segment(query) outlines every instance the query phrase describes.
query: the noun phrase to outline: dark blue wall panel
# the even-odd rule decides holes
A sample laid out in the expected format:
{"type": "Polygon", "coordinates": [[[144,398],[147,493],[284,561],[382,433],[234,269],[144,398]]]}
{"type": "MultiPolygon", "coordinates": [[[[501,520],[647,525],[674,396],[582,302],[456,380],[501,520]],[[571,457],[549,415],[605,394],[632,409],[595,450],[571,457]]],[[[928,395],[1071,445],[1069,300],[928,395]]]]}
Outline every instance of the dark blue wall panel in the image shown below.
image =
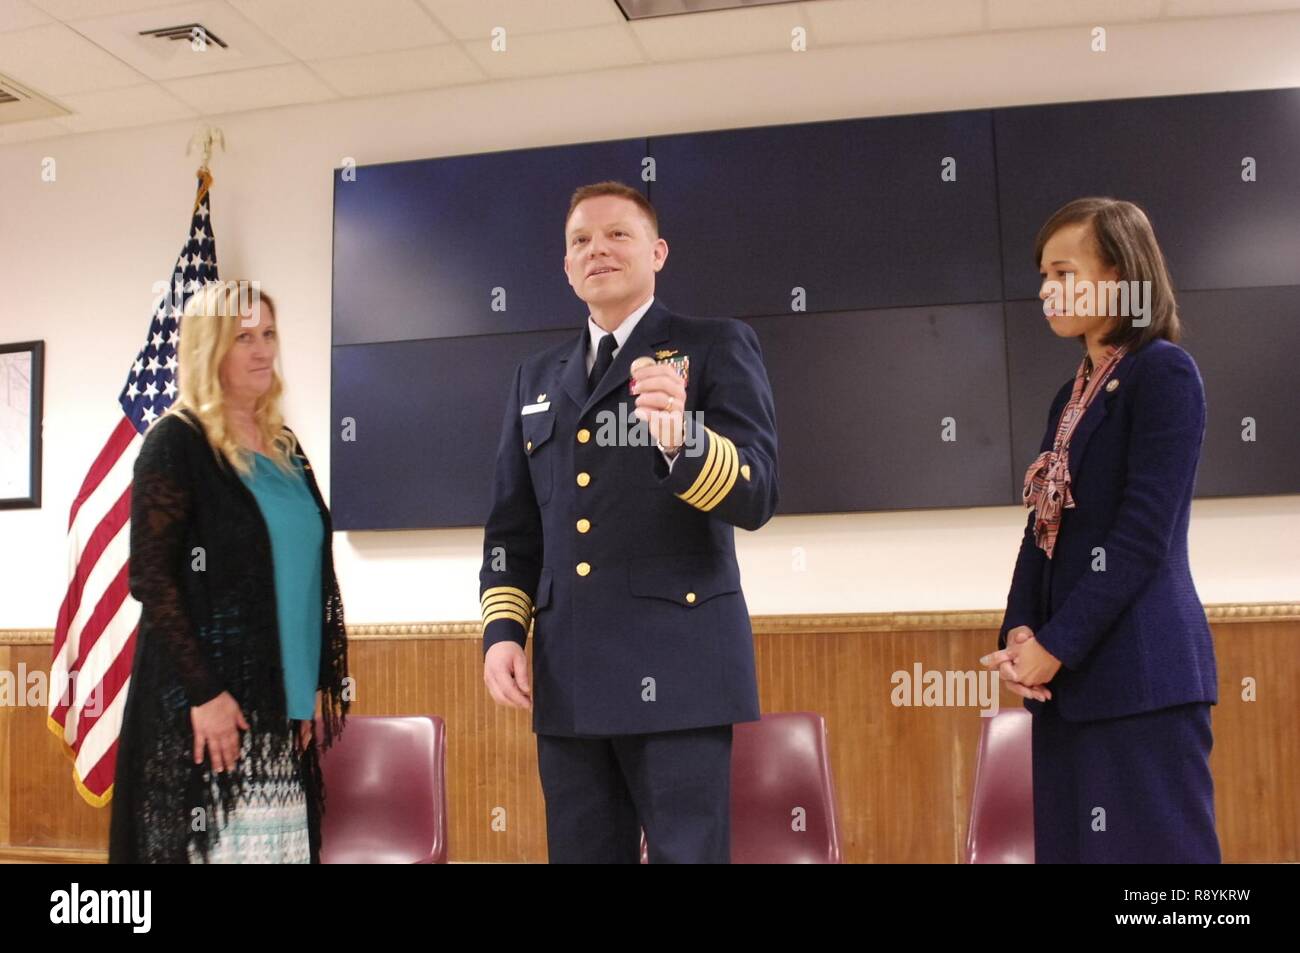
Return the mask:
{"type": "Polygon", "coordinates": [[[486,517],[493,459],[513,368],[524,357],[579,332],[587,312],[562,275],[562,219],[574,187],[610,177],[638,186],[645,154],[657,163],[649,191],[671,251],[655,293],[676,311],[747,319],[759,334],[775,393],[780,431],[781,513],[1004,504],[1019,501],[1021,479],[1041,439],[1051,398],[1078,365],[1079,343],[1055,338],[1041,315],[1032,240],[1047,215],[1073,197],[1105,193],[1147,206],[1170,264],[1187,330],[1184,341],[1205,377],[1209,414],[1198,495],[1300,492],[1300,392],[1293,367],[1300,342],[1300,89],[880,118],[661,137],[361,167],[354,182],[335,181],[332,505],[341,530],[476,525],[486,517]],[[356,418],[358,441],[340,442],[339,420],[356,418]],[[806,288],[808,313],[790,313],[794,286],[806,288]],[[1241,181],[1242,157],[1256,158],[1258,182],[1241,181]],[[1257,441],[1241,441],[1241,417],[1257,420],[1257,441]],[[956,418],[957,441],[939,439],[943,417],[956,418]],[[491,289],[506,288],[507,311],[491,310],[491,289]],[[955,183],[939,176],[945,155],[957,160],[955,183]]]}
{"type": "Polygon", "coordinates": [[[527,356],[574,336],[574,332],[552,331],[508,335],[447,338],[336,347],[333,355],[331,465],[331,508],[337,530],[481,525],[487,519],[495,454],[515,367],[527,356]],[[348,416],[355,421],[355,441],[344,442],[340,422],[348,416]]]}
{"type": "Polygon", "coordinates": [[[1300,88],[1270,91],[1095,102],[995,110],[995,119],[1007,299],[1028,298],[1037,294],[1038,270],[1033,255],[1035,235],[1050,215],[1071,199],[1097,194],[1136,201],[1148,211],[1178,290],[1300,284],[1300,88]],[[1242,159],[1249,156],[1257,161],[1257,181],[1242,181],[1242,159]]]}
{"type": "MultiPolygon", "coordinates": [[[[1300,378],[1295,367],[1300,348],[1300,286],[1186,292],[1178,297],[1184,335],[1180,343],[1195,359],[1204,381],[1207,405],[1206,433],[1196,487],[1197,496],[1256,495],[1300,492],[1300,378]],[[1242,440],[1244,417],[1256,420],[1256,441],[1242,440]]],[[[1014,492],[1018,499],[1025,471],[1036,455],[1045,431],[1050,404],[1058,389],[1075,374],[1083,352],[1075,340],[1056,337],[1047,325],[1038,300],[1007,303],[1007,336],[1011,399],[1014,492]]]]}
{"type": "Polygon", "coordinates": [[[738,317],[790,314],[792,287],[806,288],[808,312],[838,311],[1001,300],[991,116],[987,111],[833,122],[651,138],[649,149],[656,162],[656,178],[649,189],[671,251],[659,284],[688,313],[738,317]],[[956,181],[941,180],[943,158],[955,159],[956,181]]]}
{"type": "Polygon", "coordinates": [[[765,318],[750,320],[760,339],[777,407],[781,484],[780,513],[795,513],[1006,504],[1009,452],[1005,349],[1001,304],[987,304],[810,315],[797,319],[765,318]],[[944,418],[953,418],[955,441],[943,441],[944,418]]]}
{"type": "Polygon", "coordinates": [[[1296,493],[1300,490],[1300,358],[1300,286],[1190,292],[1179,297],[1185,332],[1182,343],[1196,359],[1205,383],[1207,398],[1207,428],[1197,486],[1199,496],[1296,493]],[[1257,427],[1254,442],[1242,440],[1243,419],[1253,418],[1257,427]]]}
{"type": "Polygon", "coordinates": [[[639,184],[645,139],[523,150],[360,167],[353,182],[335,173],[333,345],[539,330],[576,325],[587,312],[568,285],[563,269],[564,219],[572,191],[583,184],[611,178],[639,184]],[[493,310],[493,288],[506,289],[506,311],[493,310]]]}

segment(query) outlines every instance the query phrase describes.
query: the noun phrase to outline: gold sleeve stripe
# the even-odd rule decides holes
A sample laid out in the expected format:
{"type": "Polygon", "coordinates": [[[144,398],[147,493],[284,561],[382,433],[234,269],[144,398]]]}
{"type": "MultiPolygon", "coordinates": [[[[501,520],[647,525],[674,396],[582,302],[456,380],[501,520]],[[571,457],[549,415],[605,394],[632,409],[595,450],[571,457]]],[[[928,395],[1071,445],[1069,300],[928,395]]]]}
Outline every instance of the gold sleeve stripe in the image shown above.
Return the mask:
{"type": "Polygon", "coordinates": [[[531,597],[525,592],[517,587],[503,586],[491,587],[484,590],[481,596],[481,600],[485,600],[489,597],[506,594],[514,595],[526,603],[531,604],[531,597]]]}
{"type": "Polygon", "coordinates": [[[688,489],[677,495],[684,501],[693,505],[704,489],[715,479],[719,469],[719,439],[712,431],[705,427],[709,445],[705,461],[696,479],[688,489]]]}
{"type": "Polygon", "coordinates": [[[492,611],[516,611],[526,619],[532,613],[532,601],[530,596],[522,590],[515,587],[490,587],[482,593],[481,600],[482,613],[485,617],[492,611]]]}
{"type": "Polygon", "coordinates": [[[708,512],[721,502],[731,491],[736,482],[739,471],[739,458],[737,450],[731,441],[727,440],[728,451],[727,456],[727,469],[725,478],[717,490],[699,503],[698,507],[701,511],[708,512]]]}
{"type": "Polygon", "coordinates": [[[709,436],[710,450],[716,448],[716,454],[710,454],[711,465],[707,466],[701,474],[701,479],[697,480],[695,492],[685,500],[699,509],[702,501],[710,496],[725,478],[727,467],[729,440],[706,428],[709,436]]]}
{"type": "Polygon", "coordinates": [[[527,614],[531,612],[531,602],[525,598],[512,594],[504,593],[487,597],[483,600],[482,607],[484,612],[491,608],[512,606],[527,614]]]}
{"type": "Polygon", "coordinates": [[[530,612],[514,604],[502,604],[490,605],[484,608],[483,615],[485,621],[490,617],[505,615],[509,615],[519,618],[526,627],[527,621],[530,617],[530,612]]]}
{"type": "Polygon", "coordinates": [[[721,502],[734,487],[739,469],[739,453],[731,440],[705,427],[710,439],[710,449],[705,465],[696,481],[686,493],[680,494],[681,498],[702,511],[709,511],[721,502]]]}
{"type": "Polygon", "coordinates": [[[702,503],[712,495],[725,479],[728,467],[728,440],[715,434],[711,434],[711,439],[716,441],[718,445],[718,454],[709,482],[701,488],[689,502],[694,506],[703,509],[702,503]]]}
{"type": "Polygon", "coordinates": [[[525,616],[516,613],[510,610],[499,610],[485,614],[482,624],[485,629],[491,622],[503,619],[513,621],[517,623],[526,630],[529,628],[529,619],[525,616]]]}

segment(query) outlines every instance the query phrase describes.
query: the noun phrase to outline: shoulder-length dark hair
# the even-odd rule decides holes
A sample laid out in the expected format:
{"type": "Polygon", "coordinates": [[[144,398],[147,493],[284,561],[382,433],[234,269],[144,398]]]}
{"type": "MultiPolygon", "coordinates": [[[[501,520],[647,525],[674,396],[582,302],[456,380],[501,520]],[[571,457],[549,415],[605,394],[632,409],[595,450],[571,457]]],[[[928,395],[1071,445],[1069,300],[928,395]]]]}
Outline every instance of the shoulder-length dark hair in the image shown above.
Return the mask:
{"type": "Polygon", "coordinates": [[[1131,202],[1107,197],[1086,197],[1073,200],[1055,212],[1040,229],[1036,239],[1034,256],[1035,268],[1039,269],[1045,244],[1056,231],[1065,226],[1080,223],[1090,223],[1096,247],[1104,264],[1117,270],[1119,281],[1150,281],[1150,322],[1141,328],[1129,320],[1120,320],[1101,342],[1108,346],[1129,345],[1129,351],[1135,351],[1156,338],[1177,342],[1182,334],[1174,291],[1165,260],[1147,215],[1139,206],[1131,202]]]}

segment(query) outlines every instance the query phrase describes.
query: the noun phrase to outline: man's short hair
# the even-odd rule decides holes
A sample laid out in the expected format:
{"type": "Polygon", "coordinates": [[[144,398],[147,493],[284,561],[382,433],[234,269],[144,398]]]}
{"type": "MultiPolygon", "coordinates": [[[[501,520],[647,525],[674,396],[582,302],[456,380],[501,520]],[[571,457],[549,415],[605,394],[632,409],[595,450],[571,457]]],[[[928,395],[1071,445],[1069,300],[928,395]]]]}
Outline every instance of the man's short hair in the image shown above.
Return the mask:
{"type": "Polygon", "coordinates": [[[652,237],[659,238],[659,225],[656,211],[647,198],[638,190],[618,181],[609,180],[583,186],[574,191],[565,220],[565,229],[579,203],[588,199],[603,196],[616,196],[630,200],[640,209],[649,223],[652,237]]]}

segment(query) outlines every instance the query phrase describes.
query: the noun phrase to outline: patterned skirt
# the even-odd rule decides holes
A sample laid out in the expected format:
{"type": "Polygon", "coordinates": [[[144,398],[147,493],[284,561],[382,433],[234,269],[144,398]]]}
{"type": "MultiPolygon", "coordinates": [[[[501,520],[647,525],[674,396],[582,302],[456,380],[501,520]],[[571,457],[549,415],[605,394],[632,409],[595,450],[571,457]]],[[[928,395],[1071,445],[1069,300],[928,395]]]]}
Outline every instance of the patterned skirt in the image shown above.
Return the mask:
{"type": "MultiPolygon", "coordinates": [[[[227,812],[222,811],[218,803],[213,831],[217,834],[216,841],[209,847],[207,864],[245,863],[260,864],[306,864],[311,861],[307,805],[300,763],[287,751],[271,764],[264,779],[246,784],[234,808],[227,812]]],[[[192,840],[187,849],[190,863],[205,863],[202,855],[192,840]]],[[[252,732],[245,732],[241,746],[241,761],[251,752],[252,732]]],[[[215,791],[216,785],[209,772],[204,778],[215,791]]],[[[269,750],[272,738],[262,736],[269,750]]]]}

